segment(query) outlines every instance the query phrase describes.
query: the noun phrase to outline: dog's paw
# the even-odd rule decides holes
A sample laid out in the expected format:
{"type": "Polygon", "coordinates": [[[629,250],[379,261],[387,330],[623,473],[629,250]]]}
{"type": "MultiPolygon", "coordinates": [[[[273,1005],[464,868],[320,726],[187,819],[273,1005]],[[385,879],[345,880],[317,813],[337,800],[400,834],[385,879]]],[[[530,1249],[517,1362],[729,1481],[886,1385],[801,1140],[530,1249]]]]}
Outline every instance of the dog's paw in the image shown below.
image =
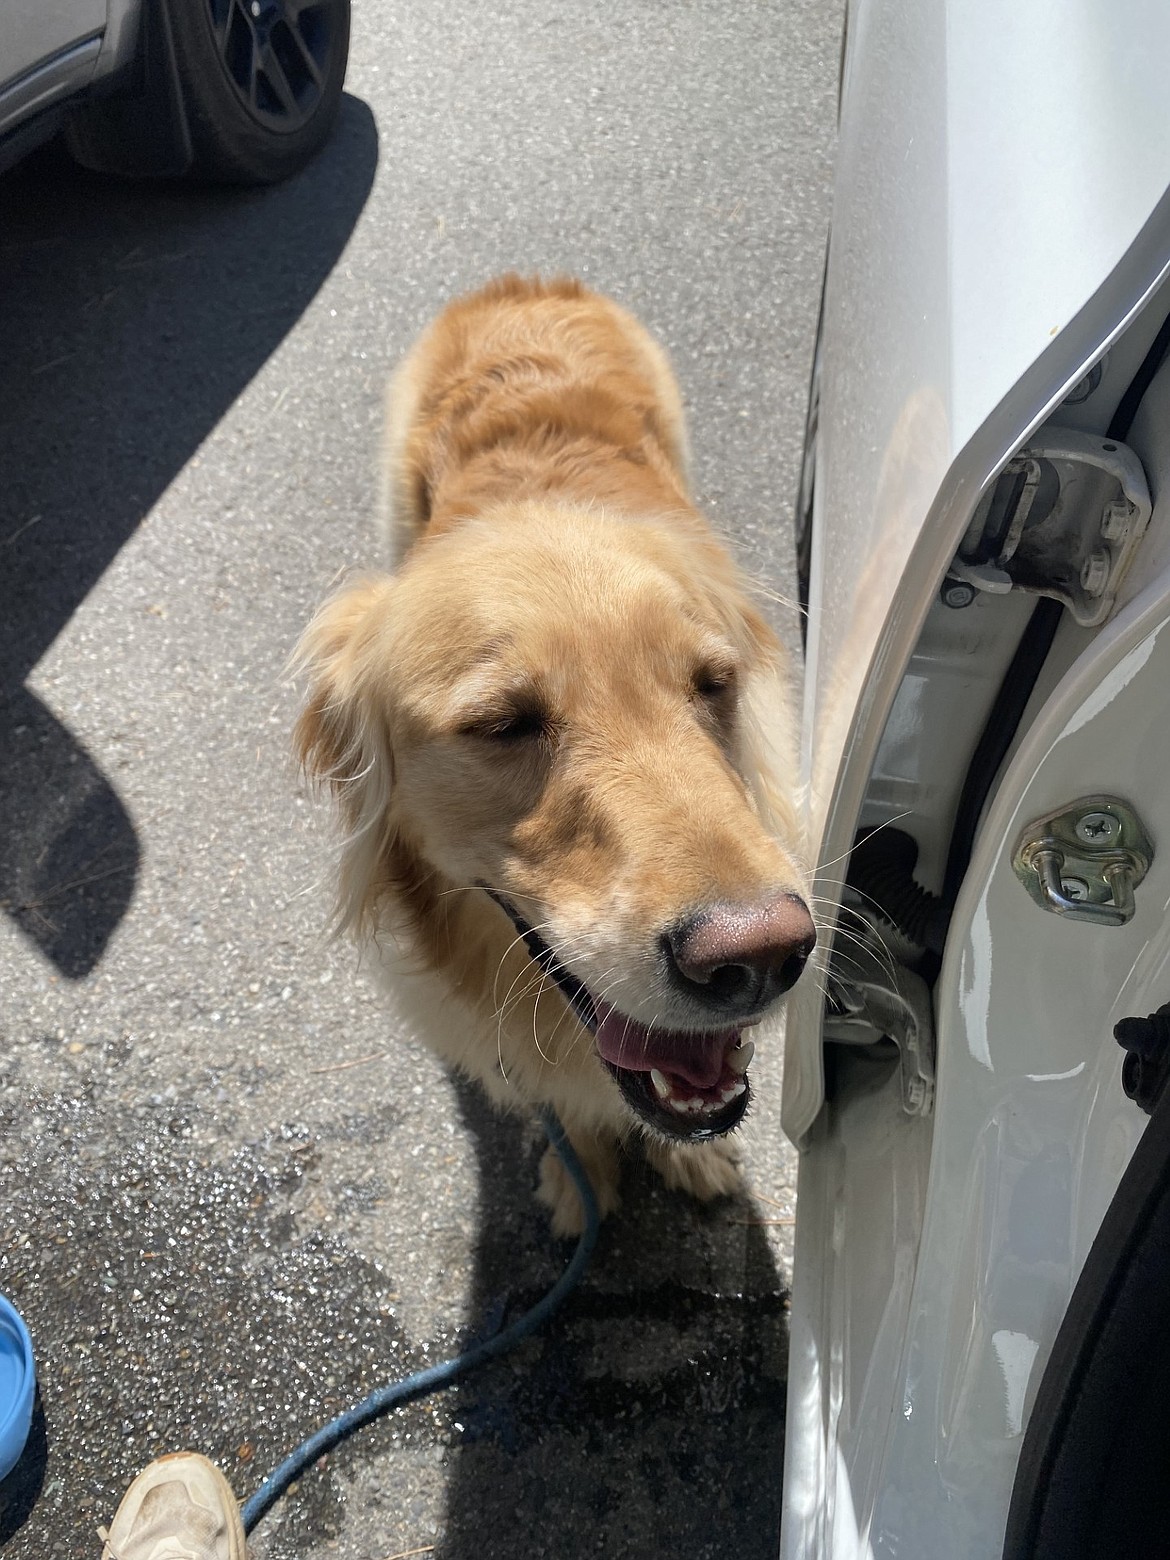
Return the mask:
{"type": "MultiPolygon", "coordinates": [[[[573,1181],[556,1151],[550,1145],[541,1160],[537,1199],[550,1210],[552,1233],[561,1238],[578,1237],[584,1229],[584,1208],[573,1181]]],[[[573,1146],[591,1183],[602,1220],[619,1207],[619,1165],[615,1147],[595,1140],[584,1144],[574,1139],[573,1146]]]]}
{"type": "Polygon", "coordinates": [[[646,1143],[645,1150],[648,1161],[660,1174],[668,1187],[679,1190],[704,1202],[736,1193],[742,1188],[741,1172],[735,1147],[729,1139],[721,1138],[699,1145],[668,1145],[653,1141],[646,1143]]]}

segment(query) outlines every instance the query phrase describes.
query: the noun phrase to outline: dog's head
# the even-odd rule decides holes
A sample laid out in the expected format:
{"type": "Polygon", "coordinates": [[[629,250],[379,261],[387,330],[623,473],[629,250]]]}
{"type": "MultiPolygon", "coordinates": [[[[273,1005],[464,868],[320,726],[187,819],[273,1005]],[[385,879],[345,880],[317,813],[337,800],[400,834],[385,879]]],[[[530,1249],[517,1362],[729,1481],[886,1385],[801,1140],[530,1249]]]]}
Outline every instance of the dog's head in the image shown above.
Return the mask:
{"type": "Polygon", "coordinates": [[[336,791],[347,826],[341,893],[342,917],[360,926],[450,890],[490,895],[586,1028],[634,1115],[665,1135],[695,1139],[730,1130],[744,1113],[751,1045],[743,1036],[798,978],[816,938],[804,896],[785,730],[777,754],[765,728],[789,718],[777,674],[778,647],[721,547],[685,516],[666,524],[523,505],[467,522],[417,544],[397,574],[352,586],[321,608],[300,650],[312,684],[297,739],[306,767],[336,791]]]}

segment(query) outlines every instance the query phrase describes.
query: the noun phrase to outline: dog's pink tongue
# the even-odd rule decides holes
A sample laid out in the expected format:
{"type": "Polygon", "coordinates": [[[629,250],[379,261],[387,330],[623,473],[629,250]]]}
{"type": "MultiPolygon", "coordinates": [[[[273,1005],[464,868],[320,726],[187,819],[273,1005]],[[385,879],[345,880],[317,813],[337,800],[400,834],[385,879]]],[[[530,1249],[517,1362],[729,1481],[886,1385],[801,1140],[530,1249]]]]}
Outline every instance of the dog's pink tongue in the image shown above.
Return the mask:
{"type": "Polygon", "coordinates": [[[656,1069],[679,1077],[696,1088],[709,1089],[719,1084],[722,1075],[726,1053],[739,1037],[739,1031],[680,1032],[648,1027],[614,1009],[604,1002],[594,1000],[598,1020],[595,1038],[599,1053],[608,1063],[625,1069],[644,1072],[656,1069]]]}

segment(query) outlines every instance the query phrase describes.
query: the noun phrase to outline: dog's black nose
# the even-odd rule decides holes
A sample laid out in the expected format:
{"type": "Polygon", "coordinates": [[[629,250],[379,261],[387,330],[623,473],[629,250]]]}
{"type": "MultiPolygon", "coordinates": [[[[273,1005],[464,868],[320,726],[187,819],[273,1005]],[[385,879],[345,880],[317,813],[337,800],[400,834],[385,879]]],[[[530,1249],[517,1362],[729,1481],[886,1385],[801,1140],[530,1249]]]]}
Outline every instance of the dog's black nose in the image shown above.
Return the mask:
{"type": "Polygon", "coordinates": [[[732,1018],[759,1010],[795,985],[816,943],[816,931],[807,906],[797,895],[785,892],[753,904],[724,903],[702,908],[671,928],[664,937],[668,963],[677,986],[708,1008],[732,1018]]]}

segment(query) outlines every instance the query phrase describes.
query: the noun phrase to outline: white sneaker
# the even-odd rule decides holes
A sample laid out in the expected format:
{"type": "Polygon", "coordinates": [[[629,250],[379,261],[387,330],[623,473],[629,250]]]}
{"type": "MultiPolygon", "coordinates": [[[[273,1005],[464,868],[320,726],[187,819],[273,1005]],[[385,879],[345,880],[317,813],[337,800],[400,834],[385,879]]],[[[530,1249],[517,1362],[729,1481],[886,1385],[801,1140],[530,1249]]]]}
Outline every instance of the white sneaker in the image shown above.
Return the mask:
{"type": "Polygon", "coordinates": [[[108,1531],[99,1527],[98,1535],[104,1542],[101,1560],[248,1560],[237,1501],[223,1474],[207,1459],[192,1452],[165,1455],[150,1464],[131,1484],[108,1531]]]}

